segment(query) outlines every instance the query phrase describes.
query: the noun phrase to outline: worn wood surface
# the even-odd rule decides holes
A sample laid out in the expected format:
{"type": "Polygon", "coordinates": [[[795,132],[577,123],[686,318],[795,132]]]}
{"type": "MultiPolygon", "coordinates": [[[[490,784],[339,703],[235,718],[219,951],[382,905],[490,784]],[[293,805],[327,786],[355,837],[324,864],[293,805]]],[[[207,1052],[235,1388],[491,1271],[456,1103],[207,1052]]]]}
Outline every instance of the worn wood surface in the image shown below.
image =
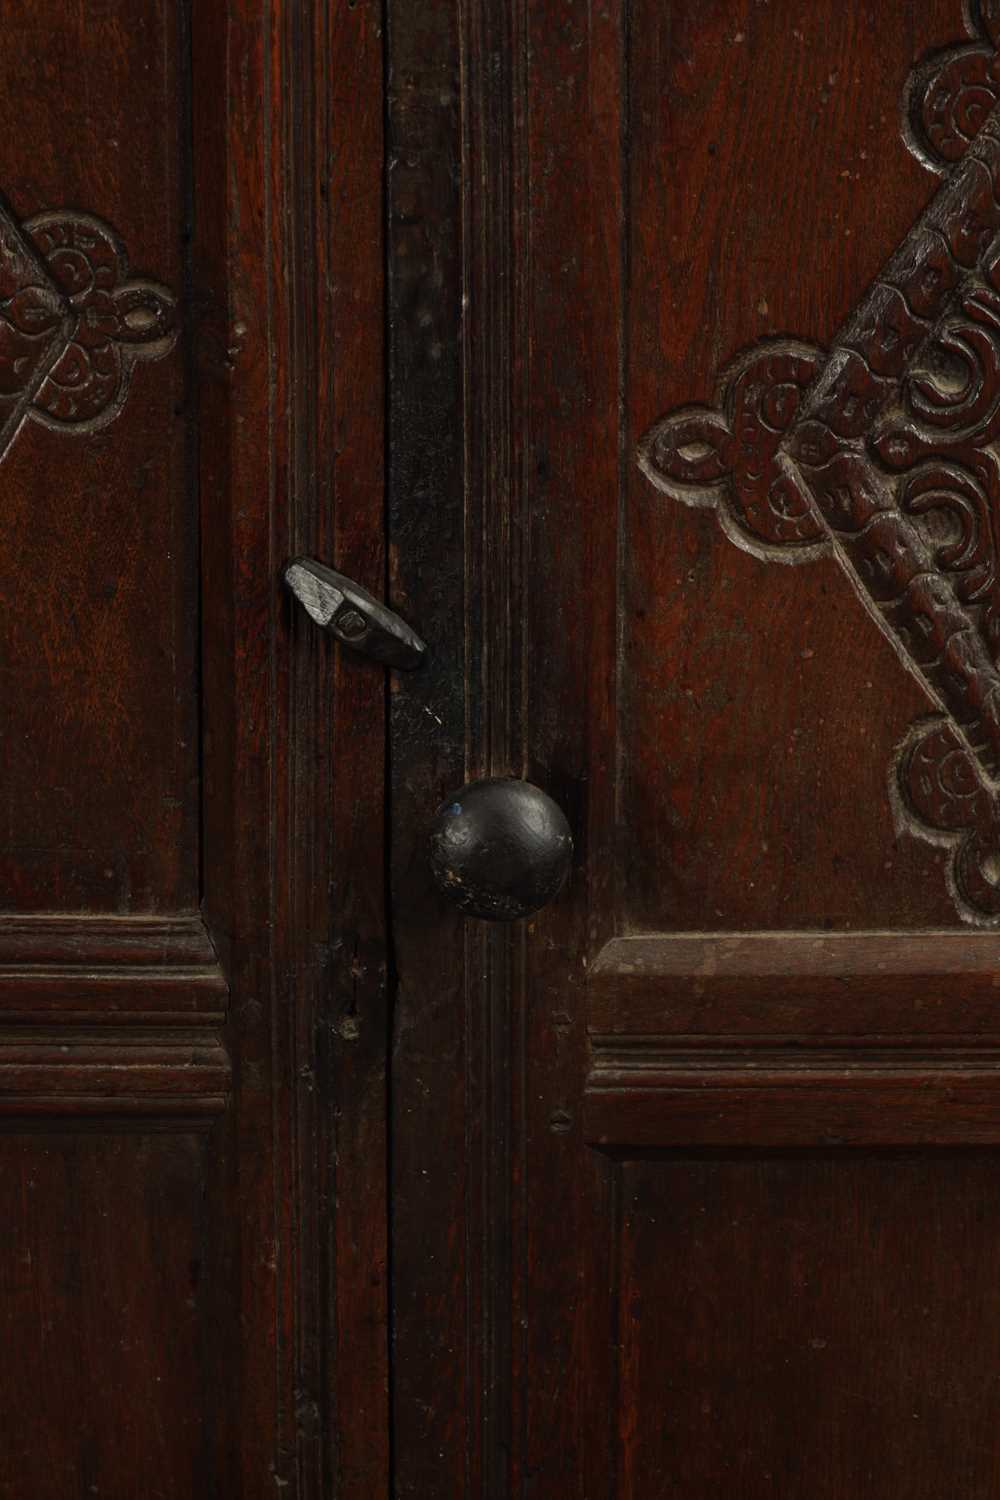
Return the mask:
{"type": "MultiPolygon", "coordinates": [[[[970,131],[998,97],[994,5],[728,3],[276,0],[62,12],[17,0],[5,17],[0,457],[4,800],[0,916],[0,1285],[17,1359],[0,1362],[0,1495],[526,1497],[990,1495],[996,1489],[998,1328],[990,1304],[1000,1117],[997,933],[990,916],[992,789],[929,783],[922,836],[899,788],[912,723],[962,698],[930,699],[834,554],[785,567],[713,500],[671,494],[671,472],[714,474],[712,444],[646,457],[655,425],[689,405],[710,435],[720,372],[745,345],[773,336],[800,361],[773,429],[787,459],[818,468],[792,419],[828,410],[802,394],[821,347],[864,337],[898,380],[872,284],[915,225],[963,148],[903,94],[913,65],[963,37],[977,83],[970,131]],[[425,841],[439,800],[473,776],[526,775],[564,807],[577,845],[569,889],[531,921],[503,931],[464,922],[430,884],[425,841]],[[431,645],[421,673],[392,683],[312,630],[281,590],[281,565],[300,551],[320,557],[391,603],[431,645]],[[104,253],[119,301],[103,325],[79,269],[104,253]],[[965,873],[947,874],[970,827],[979,841],[965,873]]],[[[975,280],[975,322],[991,320],[993,198],[950,190],[949,253],[975,280]]],[[[989,480],[990,332],[968,387],[979,403],[962,459],[989,480]]],[[[874,421],[862,394],[833,388],[829,419],[874,421]]],[[[942,404],[966,399],[960,370],[941,358],[942,404]]],[[[840,501],[813,476],[834,531],[840,501]]]]}
{"type": "Polygon", "coordinates": [[[392,1355],[392,1432],[395,1492],[401,1495],[462,1494],[473,1485],[479,1461],[469,1385],[481,1298],[476,1245],[466,1234],[467,1204],[480,1189],[472,1092],[475,975],[458,914],[449,910],[431,881],[426,852],[431,819],[442,798],[465,780],[466,630],[463,553],[465,439],[461,311],[463,278],[461,177],[463,156],[459,9],[446,0],[415,8],[404,0],[388,4],[388,100],[389,484],[390,604],[416,623],[429,646],[428,662],[410,682],[393,681],[390,702],[390,802],[394,985],[391,1049],[392,1355]]]}
{"type": "Polygon", "coordinates": [[[0,115],[6,145],[1,189],[0,440],[4,501],[0,530],[3,811],[0,827],[0,1190],[6,1232],[0,1252],[5,1354],[0,1363],[0,1494],[7,1496],[370,1496],[388,1492],[385,1158],[386,963],[382,808],[385,686],[382,673],[343,660],[289,609],[280,571],[291,552],[314,551],[381,596],[385,586],[383,463],[383,30],[379,4],[237,0],[219,5],[105,3],[75,8],[14,2],[6,8],[0,115]]]}
{"type": "MultiPolygon", "coordinates": [[[[407,682],[393,695],[395,913],[399,991],[393,1062],[395,1465],[398,1492],[542,1496],[865,1495],[992,1493],[997,1469],[997,1327],[986,1292],[969,1318],[961,1289],[989,1278],[1000,1122],[997,937],[983,893],[975,912],[947,871],[955,840],[928,841],[900,811],[897,751],[915,720],[940,710],[832,555],[792,568],[723,534],[710,503],[680,504],[640,466],[645,436],[677,408],[711,408],[726,362],[763,337],[827,347],[858,310],[889,305],[867,293],[941,186],[903,131],[904,93],[914,65],[957,42],[981,73],[973,131],[997,100],[994,9],[934,4],[620,3],[583,7],[529,0],[502,8],[476,0],[455,21],[439,6],[433,28],[398,10],[389,49],[418,129],[399,138],[410,220],[391,239],[397,425],[389,449],[399,550],[411,618],[443,632],[433,692],[407,682]],[[561,802],[572,824],[578,859],[568,892],[507,939],[471,924],[462,936],[414,874],[443,777],[526,774],[561,802]],[[450,254],[421,272],[407,236],[434,243],[435,224],[450,254]],[[425,374],[435,349],[463,352],[466,373],[425,374]],[[464,445],[440,422],[464,398],[464,445]],[[464,82],[462,120],[443,103],[464,82]],[[462,275],[454,266],[457,224],[464,226],[462,275]]],[[[953,224],[985,253],[997,202],[985,194],[953,224]]],[[[987,357],[963,386],[992,410],[997,385],[987,357]]],[[[959,160],[944,106],[920,126],[959,160]]],[[[711,474],[711,454],[695,445],[677,460],[711,474]]]]}

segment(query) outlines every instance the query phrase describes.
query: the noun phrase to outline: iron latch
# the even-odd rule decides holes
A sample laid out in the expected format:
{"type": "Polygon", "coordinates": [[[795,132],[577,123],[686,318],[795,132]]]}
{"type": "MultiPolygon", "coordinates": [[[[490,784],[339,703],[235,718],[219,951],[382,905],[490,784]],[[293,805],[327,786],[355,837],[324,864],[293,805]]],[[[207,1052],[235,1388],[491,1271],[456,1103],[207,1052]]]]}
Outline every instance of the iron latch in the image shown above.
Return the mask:
{"type": "Polygon", "coordinates": [[[299,557],[286,564],[284,576],[287,586],[314,622],[349,647],[389,667],[401,670],[411,670],[419,666],[426,656],[427,647],[413,629],[360,585],[311,558],[299,557]]]}

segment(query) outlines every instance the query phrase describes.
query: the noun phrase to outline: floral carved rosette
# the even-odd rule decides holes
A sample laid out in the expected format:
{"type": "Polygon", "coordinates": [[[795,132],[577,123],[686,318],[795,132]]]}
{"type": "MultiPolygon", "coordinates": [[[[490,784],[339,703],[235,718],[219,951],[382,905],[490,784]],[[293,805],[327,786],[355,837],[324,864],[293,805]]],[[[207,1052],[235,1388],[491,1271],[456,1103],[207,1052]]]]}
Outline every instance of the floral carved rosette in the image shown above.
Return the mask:
{"type": "Polygon", "coordinates": [[[941,173],[960,160],[1000,99],[1000,10],[997,0],[973,0],[967,5],[966,23],[971,41],[931,56],[914,70],[907,87],[904,114],[904,136],[911,151],[931,170],[941,173]]]}
{"type": "Polygon", "coordinates": [[[113,420],[125,405],[132,373],[138,361],[158,359],[169,351],[176,338],[176,302],[168,290],[154,282],[131,277],[124,248],[110,227],[92,216],[67,212],[44,213],[20,225],[7,205],[0,201],[0,458],[7,450],[26,420],[32,420],[62,431],[91,432],[113,420]]]}
{"type": "Polygon", "coordinates": [[[868,611],[937,710],[913,729],[898,750],[889,790],[900,826],[948,852],[947,880],[960,915],[980,925],[1000,925],[1000,461],[1000,236],[1000,0],[981,0],[966,10],[971,43],[938,55],[916,68],[905,99],[905,134],[912,151],[945,179],[936,197],[825,353],[789,338],[763,343],[734,361],[722,377],[714,407],[687,407],[662,418],[642,440],[637,460],[652,484],[678,502],[715,508],[724,531],[736,544],[767,561],[804,562],[831,551],[868,611]]]}
{"type": "Polygon", "coordinates": [[[655,485],[689,504],[717,509],[722,528],[736,545],[766,559],[807,562],[829,548],[828,539],[807,497],[779,464],[779,447],[826,358],[821,349],[787,340],[761,343],[727,368],[721,377],[715,407],[690,407],[674,412],[657,424],[639,446],[639,465],[655,485]]]}

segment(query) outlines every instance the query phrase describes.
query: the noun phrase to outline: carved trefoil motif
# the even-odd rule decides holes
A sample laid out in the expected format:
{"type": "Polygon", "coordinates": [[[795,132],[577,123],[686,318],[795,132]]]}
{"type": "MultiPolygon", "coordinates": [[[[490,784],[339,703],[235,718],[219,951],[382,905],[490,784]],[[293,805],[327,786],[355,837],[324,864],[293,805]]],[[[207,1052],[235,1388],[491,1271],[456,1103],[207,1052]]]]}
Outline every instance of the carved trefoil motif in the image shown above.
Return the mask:
{"type": "Polygon", "coordinates": [[[639,465],[659,490],[687,505],[714,507],[729,539],[760,558],[798,564],[831,553],[936,710],[909,732],[891,769],[890,793],[898,821],[909,833],[948,849],[948,880],[957,908],[966,921],[1000,926],[1000,290],[1000,21],[985,5],[969,8],[966,22],[974,41],[917,67],[907,91],[904,134],[911,151],[945,178],[936,197],[827,351],[789,339],[765,341],[736,359],[720,378],[714,406],[686,407],[657,422],[640,444],[639,465]]]}
{"type": "Polygon", "coordinates": [[[130,277],[125,249],[111,228],[93,215],[64,211],[47,212],[19,224],[8,205],[0,198],[0,459],[4,457],[26,421],[32,420],[61,431],[91,432],[113,420],[123,409],[135,363],[164,356],[176,338],[176,303],[170,291],[154,282],[130,277]]]}

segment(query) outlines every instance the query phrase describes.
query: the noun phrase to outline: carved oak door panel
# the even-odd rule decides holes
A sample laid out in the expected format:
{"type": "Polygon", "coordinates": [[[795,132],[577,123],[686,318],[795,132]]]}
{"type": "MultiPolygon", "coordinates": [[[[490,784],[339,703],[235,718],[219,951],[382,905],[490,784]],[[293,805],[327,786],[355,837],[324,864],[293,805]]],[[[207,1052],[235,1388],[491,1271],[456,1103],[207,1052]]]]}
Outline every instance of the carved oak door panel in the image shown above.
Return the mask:
{"type": "Polygon", "coordinates": [[[25,1500],[246,1497],[376,1493],[384,1478],[382,1103],[382,874],[356,857],[364,839],[380,850],[382,673],[340,661],[286,609],[280,571],[291,551],[327,550],[363,584],[382,586],[381,330],[382,104],[378,6],[220,0],[4,0],[0,57],[0,1035],[0,1495],[25,1500]],[[328,1411],[355,1403],[373,1422],[333,1448],[328,1411]],[[336,1136],[343,1248],[319,1211],[329,1197],[336,1136]],[[338,218],[319,207],[315,160],[338,218]],[[339,1016],[361,1008],[340,1052],[339,1016]],[[364,1126],[364,1154],[352,1138],[355,1103],[364,1126]],[[343,155],[331,166],[328,139],[337,130],[343,155]],[[334,1254],[339,1289],[322,1290],[334,1254]],[[332,865],[353,869],[350,891],[332,865]]]}
{"type": "Polygon", "coordinates": [[[389,108],[402,161],[389,225],[399,321],[394,347],[397,535],[402,579],[424,631],[445,643],[428,676],[395,693],[399,1008],[395,1058],[396,1439],[404,1494],[836,1499],[995,1495],[1000,1479],[1000,1310],[993,1286],[1000,1244],[1000,269],[1000,20],[986,1],[624,0],[483,4],[453,25],[449,6],[433,7],[441,66],[432,78],[412,65],[417,42],[397,17],[398,91],[389,108]],[[575,871],[561,898],[506,935],[420,901],[414,850],[433,804],[472,773],[526,775],[563,805],[576,837],[575,871]],[[420,256],[434,249],[446,284],[409,320],[420,256]],[[452,652],[446,615],[464,586],[471,636],[452,652]],[[465,442],[435,419],[450,392],[465,403],[465,442]],[[464,194],[420,164],[420,150],[463,168],[464,194]],[[455,289],[467,294],[464,346],[447,338],[455,289]],[[443,74],[461,81],[461,112],[439,106],[443,74]],[[432,491],[441,509],[415,520],[410,497],[432,491]]]}

